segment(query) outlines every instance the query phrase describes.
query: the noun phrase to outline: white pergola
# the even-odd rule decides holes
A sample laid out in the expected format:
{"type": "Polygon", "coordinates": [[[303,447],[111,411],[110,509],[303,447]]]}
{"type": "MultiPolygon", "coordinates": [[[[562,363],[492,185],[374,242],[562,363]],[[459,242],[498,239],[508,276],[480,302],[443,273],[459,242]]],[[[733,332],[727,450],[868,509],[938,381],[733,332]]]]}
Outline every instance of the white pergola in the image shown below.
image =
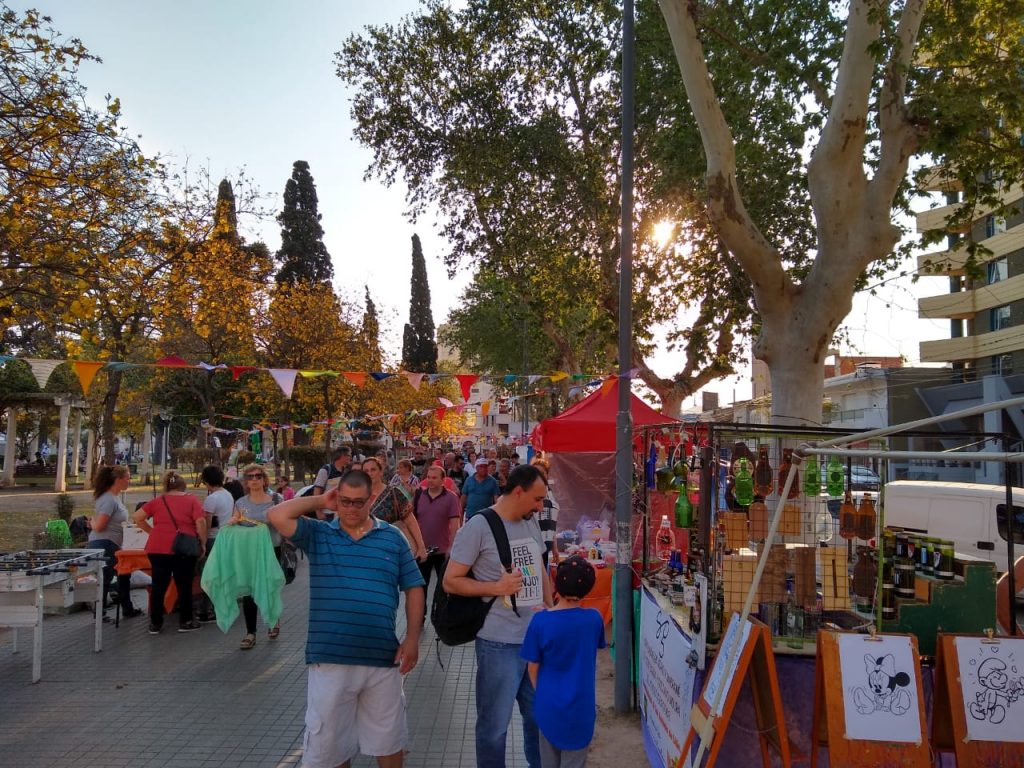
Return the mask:
{"type": "MultiPolygon", "coordinates": [[[[44,408],[57,408],[59,412],[59,424],[56,473],[54,491],[61,492],[67,491],[67,454],[69,431],[71,432],[73,457],[70,476],[77,479],[80,475],[78,458],[81,447],[83,412],[88,406],[87,402],[70,394],[24,393],[4,397],[2,402],[6,409],[6,441],[3,477],[5,484],[13,485],[15,480],[16,440],[19,411],[44,408]],[[75,410],[73,427],[71,423],[71,411],[75,410]]],[[[95,433],[91,429],[87,431],[87,450],[86,467],[92,467],[95,448],[95,433]]],[[[85,486],[89,486],[91,478],[87,477],[85,486]]]]}

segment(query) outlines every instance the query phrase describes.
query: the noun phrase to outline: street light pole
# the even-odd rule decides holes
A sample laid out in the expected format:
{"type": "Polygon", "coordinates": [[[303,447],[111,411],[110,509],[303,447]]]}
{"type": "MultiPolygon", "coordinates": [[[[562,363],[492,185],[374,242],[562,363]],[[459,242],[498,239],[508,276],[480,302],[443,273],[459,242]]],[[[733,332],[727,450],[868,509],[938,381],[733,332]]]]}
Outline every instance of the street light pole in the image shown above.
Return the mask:
{"type": "Polygon", "coordinates": [[[619,357],[618,392],[618,409],[616,422],[615,497],[616,562],[614,572],[615,709],[619,714],[631,711],[631,695],[633,643],[632,553],[631,548],[632,478],[633,474],[631,453],[632,433],[630,371],[632,367],[632,301],[633,279],[632,273],[634,86],[634,0],[624,0],[622,27],[622,158],[619,305],[618,353],[619,357]]]}

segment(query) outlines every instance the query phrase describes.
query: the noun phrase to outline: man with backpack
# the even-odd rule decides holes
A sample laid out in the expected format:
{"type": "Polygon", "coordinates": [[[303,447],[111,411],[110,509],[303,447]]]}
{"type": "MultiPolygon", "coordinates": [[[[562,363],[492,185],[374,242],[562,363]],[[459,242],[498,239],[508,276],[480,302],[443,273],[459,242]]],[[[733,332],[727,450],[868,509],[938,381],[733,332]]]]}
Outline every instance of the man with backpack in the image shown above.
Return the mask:
{"type": "MultiPolygon", "coordinates": [[[[313,496],[321,495],[329,490],[339,487],[342,477],[349,471],[352,461],[351,449],[346,446],[340,446],[333,451],[332,462],[321,467],[314,480],[313,487],[313,496]]],[[[317,510],[318,519],[329,519],[333,515],[317,510]]]]}
{"type": "Polygon", "coordinates": [[[485,598],[496,597],[476,638],[477,690],[476,754],[478,768],[504,768],[506,737],[514,703],[518,703],[523,722],[524,752],[530,768],[540,768],[538,727],[533,716],[534,688],[528,676],[526,662],[520,656],[521,645],[534,610],[552,604],[551,586],[542,562],[544,544],[534,515],[543,507],[547,486],[542,473],[534,466],[519,466],[510,473],[505,489],[492,508],[504,528],[511,558],[509,567],[504,566],[488,514],[477,514],[458,530],[442,582],[445,592],[456,595],[485,598]]]}

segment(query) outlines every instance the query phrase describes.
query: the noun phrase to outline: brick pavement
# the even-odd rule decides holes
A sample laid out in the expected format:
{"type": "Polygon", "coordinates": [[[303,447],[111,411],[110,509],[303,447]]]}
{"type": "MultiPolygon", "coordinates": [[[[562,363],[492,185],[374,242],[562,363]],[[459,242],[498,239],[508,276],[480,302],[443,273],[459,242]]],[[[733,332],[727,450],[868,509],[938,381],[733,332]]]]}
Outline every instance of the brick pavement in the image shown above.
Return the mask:
{"type": "MultiPolygon", "coordinates": [[[[92,616],[86,611],[64,616],[48,616],[44,622],[42,681],[31,685],[31,631],[19,630],[19,654],[11,654],[12,630],[0,628],[0,763],[15,768],[282,768],[300,763],[306,686],[303,656],[308,606],[308,568],[302,560],[296,581],[284,588],[285,607],[280,638],[270,641],[261,623],[256,648],[245,653],[237,648],[245,629],[240,618],[226,636],[212,623],[190,634],[175,633],[176,623],[171,616],[162,635],[148,636],[145,616],[103,626],[103,652],[92,653],[92,616]]],[[[406,765],[415,768],[471,768],[474,764],[475,664],[472,644],[455,649],[440,647],[445,670],[438,665],[433,634],[428,622],[417,667],[406,679],[410,741],[406,765]]],[[[508,767],[524,768],[518,712],[509,733],[508,767]]],[[[375,766],[376,762],[360,756],[353,768],[375,766]]],[[[134,589],[135,604],[143,604],[146,592],[134,589]]],[[[404,617],[400,610],[400,635],[404,630],[404,617]]]]}

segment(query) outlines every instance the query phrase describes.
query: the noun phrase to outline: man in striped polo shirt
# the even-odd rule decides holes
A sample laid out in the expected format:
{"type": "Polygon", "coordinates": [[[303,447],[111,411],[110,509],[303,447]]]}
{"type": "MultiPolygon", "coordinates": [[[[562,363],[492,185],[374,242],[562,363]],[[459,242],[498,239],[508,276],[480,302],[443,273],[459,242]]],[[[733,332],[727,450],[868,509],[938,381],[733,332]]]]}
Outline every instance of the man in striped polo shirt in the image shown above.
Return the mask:
{"type": "Polygon", "coordinates": [[[345,475],[338,487],[322,495],[292,499],[268,511],[268,521],[308,555],[310,563],[310,606],[306,653],[308,684],[303,763],[306,768],[347,768],[358,753],[374,756],[382,768],[400,768],[408,736],[402,676],[412,670],[418,661],[418,645],[425,609],[424,582],[404,536],[394,527],[369,515],[370,478],[358,469],[345,475]],[[400,643],[395,633],[400,590],[406,592],[406,637],[400,643]],[[325,509],[335,512],[335,520],[327,522],[304,516],[325,509]]]}

